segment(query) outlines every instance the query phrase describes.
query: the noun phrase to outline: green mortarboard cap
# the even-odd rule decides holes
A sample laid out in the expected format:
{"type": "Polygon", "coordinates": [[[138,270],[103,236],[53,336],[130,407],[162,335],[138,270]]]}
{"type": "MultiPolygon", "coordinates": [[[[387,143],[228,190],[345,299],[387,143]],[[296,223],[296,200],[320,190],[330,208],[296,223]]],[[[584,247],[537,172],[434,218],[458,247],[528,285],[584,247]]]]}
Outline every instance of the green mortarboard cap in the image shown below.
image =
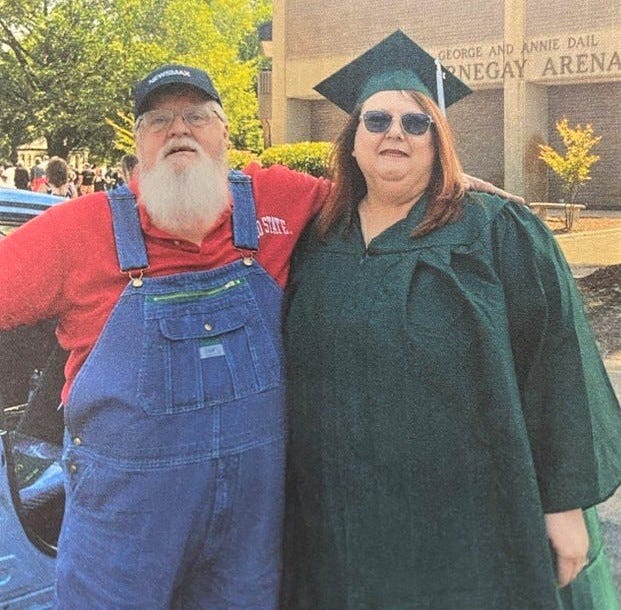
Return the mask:
{"type": "Polygon", "coordinates": [[[322,95],[342,109],[351,114],[359,104],[375,93],[390,90],[416,90],[435,100],[443,109],[472,92],[467,85],[445,69],[431,56],[401,31],[398,30],[313,88],[322,95]],[[438,92],[438,80],[443,85],[438,92]]]}

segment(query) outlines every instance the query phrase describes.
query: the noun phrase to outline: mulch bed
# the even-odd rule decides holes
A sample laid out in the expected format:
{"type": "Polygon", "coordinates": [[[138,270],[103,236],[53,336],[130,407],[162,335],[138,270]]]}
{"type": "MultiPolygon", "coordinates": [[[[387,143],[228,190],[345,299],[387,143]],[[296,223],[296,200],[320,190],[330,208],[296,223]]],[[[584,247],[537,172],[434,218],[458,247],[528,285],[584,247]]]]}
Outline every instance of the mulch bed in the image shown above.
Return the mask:
{"type": "MultiPolygon", "coordinates": [[[[589,275],[576,280],[584,301],[585,307],[601,352],[604,357],[614,357],[621,358],[621,265],[612,265],[598,269],[589,275]]],[[[608,217],[582,216],[573,225],[571,233],[621,228],[621,217],[608,217]]],[[[547,218],[546,222],[553,233],[560,235],[568,233],[565,227],[564,216],[552,216],[547,218]]]]}
{"type": "Polygon", "coordinates": [[[599,269],[587,276],[576,280],[584,301],[586,310],[603,357],[621,357],[621,265],[612,265],[599,269]]]}

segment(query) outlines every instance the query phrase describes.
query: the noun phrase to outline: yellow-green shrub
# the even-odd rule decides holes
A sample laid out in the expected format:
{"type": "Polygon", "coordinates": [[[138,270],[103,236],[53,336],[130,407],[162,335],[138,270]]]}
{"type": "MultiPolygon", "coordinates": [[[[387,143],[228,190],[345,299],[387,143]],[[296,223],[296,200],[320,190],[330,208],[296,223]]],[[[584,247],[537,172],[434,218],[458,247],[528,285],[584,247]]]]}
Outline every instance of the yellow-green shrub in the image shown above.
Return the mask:
{"type": "Polygon", "coordinates": [[[568,124],[568,118],[564,117],[556,123],[556,129],[566,149],[564,156],[547,144],[539,144],[539,159],[543,160],[546,165],[561,178],[567,198],[570,203],[574,202],[579,188],[583,183],[591,179],[590,174],[591,166],[599,160],[599,156],[591,153],[591,149],[601,140],[603,136],[595,136],[593,127],[588,123],[584,128],[579,123],[574,129],[568,124]]]}
{"type": "Polygon", "coordinates": [[[230,168],[240,170],[244,168],[252,162],[258,160],[257,156],[251,151],[234,149],[229,149],[227,152],[228,163],[230,168]]]}
{"type": "Polygon", "coordinates": [[[284,165],[292,169],[319,177],[326,175],[329,155],[332,148],[332,144],[328,142],[300,142],[296,143],[284,144],[271,147],[263,151],[259,157],[261,164],[266,167],[277,164],[284,165]]]}

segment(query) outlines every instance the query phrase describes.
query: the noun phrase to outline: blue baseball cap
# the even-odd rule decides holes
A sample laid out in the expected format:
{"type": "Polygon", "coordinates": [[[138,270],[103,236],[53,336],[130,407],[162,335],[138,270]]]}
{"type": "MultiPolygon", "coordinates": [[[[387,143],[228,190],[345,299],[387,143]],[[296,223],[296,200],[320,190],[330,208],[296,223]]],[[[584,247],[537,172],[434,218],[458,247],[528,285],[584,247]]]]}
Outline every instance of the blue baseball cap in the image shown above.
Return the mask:
{"type": "Polygon", "coordinates": [[[136,84],[133,90],[134,106],[134,113],[137,118],[144,111],[146,103],[148,97],[157,90],[165,86],[173,84],[184,84],[195,88],[203,92],[210,98],[216,101],[221,105],[220,97],[209,76],[206,72],[198,68],[177,64],[167,64],[157,68],[150,73],[142,80],[136,84]]]}

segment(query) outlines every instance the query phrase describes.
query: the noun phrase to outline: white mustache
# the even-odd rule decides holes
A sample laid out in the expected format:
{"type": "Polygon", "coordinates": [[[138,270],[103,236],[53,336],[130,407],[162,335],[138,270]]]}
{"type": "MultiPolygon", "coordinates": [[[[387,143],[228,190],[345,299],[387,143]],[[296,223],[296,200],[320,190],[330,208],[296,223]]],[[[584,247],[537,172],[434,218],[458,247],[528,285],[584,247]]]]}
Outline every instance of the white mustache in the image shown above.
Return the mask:
{"type": "Polygon", "coordinates": [[[200,152],[200,149],[195,141],[187,137],[180,137],[169,140],[160,151],[158,155],[158,161],[162,160],[172,152],[180,149],[189,150],[196,152],[200,152]]]}

